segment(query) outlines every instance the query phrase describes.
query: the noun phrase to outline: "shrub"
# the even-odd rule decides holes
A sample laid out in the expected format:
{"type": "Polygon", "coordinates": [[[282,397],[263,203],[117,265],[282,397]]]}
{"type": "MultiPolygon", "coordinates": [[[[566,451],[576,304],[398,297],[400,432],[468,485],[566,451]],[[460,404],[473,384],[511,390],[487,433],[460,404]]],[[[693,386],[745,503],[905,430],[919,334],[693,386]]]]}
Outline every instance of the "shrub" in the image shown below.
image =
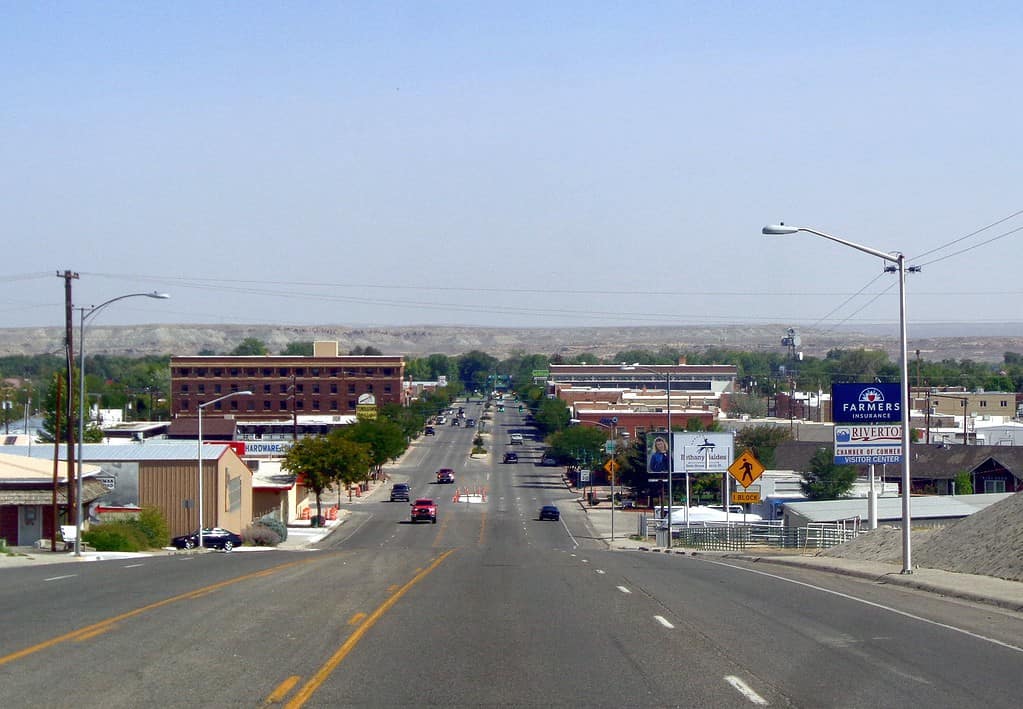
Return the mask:
{"type": "Polygon", "coordinates": [[[134,526],[144,535],[150,548],[158,548],[168,546],[170,542],[169,528],[161,511],[155,507],[144,507],[136,518],[129,523],[134,526]]]}
{"type": "Polygon", "coordinates": [[[282,541],[280,535],[273,529],[257,520],[244,530],[241,535],[245,544],[260,546],[276,546],[282,541]]]}
{"type": "Polygon", "coordinates": [[[278,518],[271,514],[267,514],[255,521],[255,524],[260,524],[274,531],[278,536],[280,541],[285,541],[288,536],[287,526],[278,518]]]}
{"type": "Polygon", "coordinates": [[[81,539],[98,551],[117,551],[134,552],[149,548],[148,540],[135,524],[128,522],[112,522],[99,525],[83,534],[81,539]]]}

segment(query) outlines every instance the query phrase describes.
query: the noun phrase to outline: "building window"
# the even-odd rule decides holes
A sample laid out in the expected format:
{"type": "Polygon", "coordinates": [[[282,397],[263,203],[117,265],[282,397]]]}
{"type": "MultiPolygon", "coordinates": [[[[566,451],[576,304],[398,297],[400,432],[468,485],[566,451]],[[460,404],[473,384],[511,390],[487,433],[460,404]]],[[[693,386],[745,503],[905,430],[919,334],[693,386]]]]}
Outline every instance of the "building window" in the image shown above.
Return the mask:
{"type": "Polygon", "coordinates": [[[339,376],[340,374],[340,369],[338,368],[330,368],[329,372],[329,376],[335,378],[339,376]]]}
{"type": "Polygon", "coordinates": [[[305,402],[303,400],[299,399],[300,400],[295,400],[295,409],[299,411],[304,410],[304,404],[305,402]]]}
{"type": "Polygon", "coordinates": [[[989,479],[984,481],[984,490],[985,494],[998,493],[1002,493],[1006,492],[1005,481],[1000,479],[989,479]]]}
{"type": "Polygon", "coordinates": [[[1000,407],[1003,408],[1007,408],[1009,405],[1007,400],[1001,400],[1000,403],[1000,407]]]}
{"type": "Polygon", "coordinates": [[[230,368],[229,370],[231,378],[232,377],[238,377],[239,375],[239,371],[241,371],[237,368],[230,368]]]}
{"type": "Polygon", "coordinates": [[[392,376],[392,369],[390,368],[382,368],[382,372],[383,376],[388,376],[386,377],[392,376]]]}
{"type": "Polygon", "coordinates": [[[987,403],[986,400],[981,400],[979,403],[980,408],[985,408],[987,407],[987,403]]]}
{"type": "Polygon", "coordinates": [[[271,411],[271,401],[269,400],[264,400],[263,403],[263,410],[266,411],[271,411]]]}
{"type": "Polygon", "coordinates": [[[317,398],[312,401],[312,410],[317,411],[321,410],[320,409],[320,402],[317,398]]]}
{"type": "Polygon", "coordinates": [[[278,372],[278,376],[285,377],[290,376],[290,372],[289,368],[279,368],[278,372]]]}
{"type": "Polygon", "coordinates": [[[320,386],[318,382],[314,382],[311,386],[312,393],[316,394],[320,393],[320,386]]]}
{"type": "Polygon", "coordinates": [[[295,368],[294,372],[295,376],[305,376],[305,369],[300,367],[301,368],[295,368]]]}
{"type": "Polygon", "coordinates": [[[263,393],[266,394],[270,394],[271,392],[271,384],[268,383],[263,385],[263,393]]]}
{"type": "Polygon", "coordinates": [[[256,368],[249,367],[251,368],[246,368],[246,376],[251,377],[255,377],[257,376],[257,372],[256,368]]]}
{"type": "Polygon", "coordinates": [[[197,368],[196,371],[196,376],[201,377],[205,377],[207,372],[206,368],[197,368]]]}
{"type": "Polygon", "coordinates": [[[310,369],[310,375],[313,377],[319,377],[320,375],[320,369],[317,367],[315,367],[310,369]]]}
{"type": "Polygon", "coordinates": [[[333,394],[337,394],[338,392],[338,386],[336,382],[332,382],[330,386],[330,393],[333,394]]]}
{"type": "Polygon", "coordinates": [[[339,410],[339,406],[337,400],[331,400],[330,403],[330,410],[335,412],[339,410]]]}
{"type": "Polygon", "coordinates": [[[286,400],[282,400],[278,402],[278,407],[280,411],[287,411],[288,409],[288,401],[286,400]]]}
{"type": "Polygon", "coordinates": [[[237,411],[239,407],[238,406],[238,402],[235,398],[230,401],[230,407],[232,411],[237,411]]]}
{"type": "Polygon", "coordinates": [[[222,369],[218,368],[214,368],[212,371],[212,376],[215,377],[222,377],[223,375],[222,369]]]}
{"type": "Polygon", "coordinates": [[[180,388],[180,392],[183,393],[188,393],[189,391],[189,384],[187,383],[183,383],[180,388]]]}
{"type": "Polygon", "coordinates": [[[349,384],[348,387],[348,393],[352,394],[356,392],[356,389],[355,384],[349,384]]]}
{"type": "Polygon", "coordinates": [[[180,402],[180,410],[185,411],[189,410],[189,402],[186,400],[180,402]]]}
{"type": "Polygon", "coordinates": [[[279,384],[279,393],[284,394],[288,393],[289,385],[284,383],[280,383],[282,384],[279,384]]]}
{"type": "Polygon", "coordinates": [[[255,410],[255,401],[250,399],[247,403],[247,411],[252,412],[256,411],[255,410]]]}
{"type": "Polygon", "coordinates": [[[201,383],[200,382],[197,386],[197,390],[199,394],[205,393],[205,384],[201,383]]]}
{"type": "Polygon", "coordinates": [[[272,368],[263,368],[262,371],[262,376],[266,377],[270,377],[273,376],[273,372],[272,368]]]}
{"type": "Polygon", "coordinates": [[[214,392],[214,393],[218,394],[222,393],[222,385],[218,383],[216,383],[213,388],[214,392]]]}
{"type": "Polygon", "coordinates": [[[356,405],[356,401],[354,400],[349,400],[348,403],[348,410],[355,410],[356,405]]]}
{"type": "Polygon", "coordinates": [[[374,390],[373,384],[371,383],[370,383],[366,385],[366,392],[371,394],[374,390]]]}
{"type": "Polygon", "coordinates": [[[388,393],[387,394],[391,393],[391,385],[389,384],[385,384],[383,389],[384,393],[388,393]]]}

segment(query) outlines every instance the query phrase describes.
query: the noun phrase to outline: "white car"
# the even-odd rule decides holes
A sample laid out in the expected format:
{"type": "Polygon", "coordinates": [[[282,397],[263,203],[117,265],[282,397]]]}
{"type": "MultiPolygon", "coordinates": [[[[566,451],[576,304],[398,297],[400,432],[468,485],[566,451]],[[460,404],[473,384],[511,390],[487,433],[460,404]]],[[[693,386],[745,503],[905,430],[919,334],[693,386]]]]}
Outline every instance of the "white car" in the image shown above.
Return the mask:
{"type": "Polygon", "coordinates": [[[522,434],[518,433],[514,433],[510,434],[510,443],[514,445],[520,445],[524,443],[522,434]]]}

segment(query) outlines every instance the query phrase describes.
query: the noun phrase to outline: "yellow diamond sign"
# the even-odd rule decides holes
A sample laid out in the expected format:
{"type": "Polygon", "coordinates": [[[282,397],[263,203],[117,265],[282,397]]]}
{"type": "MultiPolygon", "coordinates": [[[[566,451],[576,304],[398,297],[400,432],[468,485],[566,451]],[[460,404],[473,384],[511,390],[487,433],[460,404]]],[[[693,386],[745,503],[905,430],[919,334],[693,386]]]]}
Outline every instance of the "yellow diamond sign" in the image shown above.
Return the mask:
{"type": "Polygon", "coordinates": [[[729,473],[742,487],[747,487],[756,481],[765,470],[764,466],[748,451],[744,451],[728,468],[729,473]]]}
{"type": "Polygon", "coordinates": [[[613,475],[616,474],[620,467],[613,459],[609,459],[603,467],[606,472],[613,475]]]}

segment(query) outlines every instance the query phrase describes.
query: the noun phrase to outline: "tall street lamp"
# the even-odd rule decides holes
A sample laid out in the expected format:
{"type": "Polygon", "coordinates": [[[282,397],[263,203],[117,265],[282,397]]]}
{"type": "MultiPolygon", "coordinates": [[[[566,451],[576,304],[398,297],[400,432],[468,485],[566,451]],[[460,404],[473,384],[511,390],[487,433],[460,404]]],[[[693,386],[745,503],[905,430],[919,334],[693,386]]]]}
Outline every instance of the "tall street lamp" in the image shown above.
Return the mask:
{"type": "MultiPolygon", "coordinates": [[[[612,464],[612,469],[609,473],[611,492],[611,526],[610,537],[613,544],[615,538],[614,521],[614,473],[612,464]]],[[[610,430],[610,439],[613,446],[615,438],[615,426],[595,421],[588,421],[584,420],[579,423],[590,424],[600,427],[606,428],[610,430]]],[[[614,461],[614,455],[612,454],[611,460],[614,461]]],[[[614,417],[612,421],[618,421],[614,417]]]]}
{"type": "Polygon", "coordinates": [[[203,538],[203,467],[202,448],[203,444],[202,421],[202,413],[204,408],[211,405],[232,397],[246,395],[252,395],[252,391],[248,390],[231,392],[207,402],[201,403],[197,405],[198,425],[198,445],[197,452],[198,474],[198,501],[197,505],[198,511],[198,547],[202,549],[204,545],[203,538]]]}
{"type": "MultiPolygon", "coordinates": [[[[671,548],[672,532],[673,480],[673,437],[672,430],[670,384],[671,378],[670,364],[668,369],[664,371],[666,392],[668,455],[668,515],[667,519],[668,529],[667,546],[671,548]]],[[[640,370],[659,375],[663,373],[659,370],[636,363],[630,365],[622,364],[622,371],[640,370]]],[[[690,500],[689,479],[687,474],[686,479],[686,525],[688,528],[690,500]]]]}
{"type": "Polygon", "coordinates": [[[800,231],[812,234],[879,258],[892,265],[884,269],[897,272],[899,289],[900,349],[900,357],[902,432],[902,529],[903,563],[902,574],[912,574],[911,551],[911,514],[910,491],[911,482],[910,439],[910,416],[907,327],[906,322],[906,299],[905,284],[907,272],[919,272],[919,267],[907,267],[905,263],[906,256],[900,252],[888,253],[846,240],[811,228],[791,226],[782,224],[768,225],[761,230],[764,235],[789,235],[800,231]]]}
{"type": "Polygon", "coordinates": [[[100,310],[113,303],[125,299],[137,297],[144,297],[156,299],[166,299],[171,298],[169,294],[154,291],[146,293],[134,293],[118,296],[95,306],[78,308],[80,312],[79,346],[80,352],[79,381],[80,386],[78,428],[78,462],[76,486],[77,505],[75,547],[74,556],[81,556],[81,549],[82,519],[84,507],[82,501],[83,450],[85,407],[85,357],[84,334],[86,321],[96,315],[100,310]]]}

